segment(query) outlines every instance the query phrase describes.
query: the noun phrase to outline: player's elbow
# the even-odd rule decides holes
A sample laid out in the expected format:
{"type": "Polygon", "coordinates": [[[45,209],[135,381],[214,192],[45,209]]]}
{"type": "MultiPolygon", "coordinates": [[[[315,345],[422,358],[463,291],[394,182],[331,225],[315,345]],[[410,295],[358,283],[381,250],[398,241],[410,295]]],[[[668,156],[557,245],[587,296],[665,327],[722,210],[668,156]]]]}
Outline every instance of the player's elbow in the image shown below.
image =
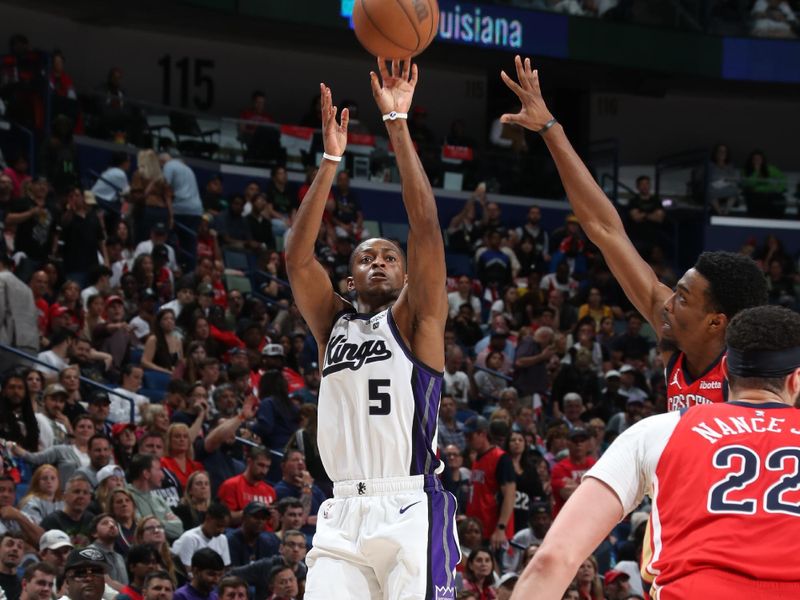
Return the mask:
{"type": "Polygon", "coordinates": [[[537,551],[526,570],[533,576],[538,579],[540,577],[552,577],[562,573],[573,573],[577,571],[577,566],[573,568],[570,563],[569,556],[569,548],[565,545],[552,544],[545,544],[537,551]]]}

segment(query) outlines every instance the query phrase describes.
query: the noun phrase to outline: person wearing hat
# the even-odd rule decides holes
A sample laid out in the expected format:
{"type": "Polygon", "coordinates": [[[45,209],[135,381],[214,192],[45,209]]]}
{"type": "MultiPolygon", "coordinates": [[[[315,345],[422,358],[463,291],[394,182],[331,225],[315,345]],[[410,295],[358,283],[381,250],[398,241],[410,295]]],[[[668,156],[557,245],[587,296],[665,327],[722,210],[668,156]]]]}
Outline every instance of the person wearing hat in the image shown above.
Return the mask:
{"type": "Polygon", "coordinates": [[[112,435],[112,424],[109,419],[111,402],[109,395],[105,390],[94,390],[89,396],[87,400],[87,412],[91,418],[95,426],[97,432],[110,439],[112,435]]]}
{"type": "Polygon", "coordinates": [[[71,434],[72,428],[68,418],[64,415],[63,410],[69,393],[60,383],[48,384],[43,393],[43,411],[34,415],[39,425],[40,449],[44,450],[58,444],[64,444],[67,440],[67,436],[71,434]]]}
{"type": "MultiPolygon", "coordinates": [[[[287,365],[284,347],[279,343],[267,343],[263,348],[261,353],[262,357],[262,373],[266,372],[272,369],[276,369],[282,372],[283,376],[286,381],[289,394],[297,392],[303,389],[305,385],[303,378],[299,373],[287,365]]],[[[261,393],[259,397],[265,397],[261,393]]]]}
{"type": "Polygon", "coordinates": [[[589,455],[589,441],[591,436],[588,430],[581,427],[574,427],[569,432],[567,445],[569,453],[567,457],[556,463],[551,472],[551,481],[553,501],[553,518],[555,518],[569,497],[574,493],[581,481],[581,477],[596,463],[596,459],[589,455]]]}
{"type": "Polygon", "coordinates": [[[90,547],[72,550],[66,560],[64,570],[65,582],[67,589],[66,597],[70,600],[101,600],[105,590],[105,576],[110,570],[103,554],[97,549],[90,547]]]}
{"type": "Polygon", "coordinates": [[[644,402],[640,397],[636,396],[627,397],[625,410],[617,413],[611,417],[606,426],[606,431],[615,433],[619,435],[637,422],[641,420],[643,416],[644,402]]]}
{"type": "Polygon", "coordinates": [[[191,581],[177,589],[173,596],[174,600],[219,600],[215,589],[224,574],[225,564],[221,555],[211,548],[206,547],[198,550],[191,556],[191,581]]]}
{"type": "Polygon", "coordinates": [[[484,417],[474,416],[465,421],[464,431],[469,449],[478,453],[472,465],[472,492],[466,508],[466,515],[480,520],[483,525],[483,538],[488,541],[494,550],[502,548],[513,535],[514,529],[513,514],[516,495],[516,476],[510,456],[501,449],[493,444],[490,438],[490,424],[484,417]]]}
{"type": "Polygon", "coordinates": [[[251,501],[243,508],[241,524],[237,529],[229,529],[226,534],[232,567],[247,565],[255,560],[273,556],[279,552],[280,540],[272,531],[264,531],[272,514],[268,505],[258,501],[251,501]]]}
{"type": "Polygon", "coordinates": [[[149,255],[152,254],[154,247],[158,245],[163,245],[166,250],[166,265],[170,270],[174,272],[178,270],[175,251],[168,243],[168,237],[169,231],[165,222],[157,222],[150,230],[150,238],[139,242],[134,251],[134,259],[139,256],[145,254],[149,255]]]}
{"type": "Polygon", "coordinates": [[[64,531],[57,529],[50,529],[42,534],[39,540],[38,548],[39,550],[38,554],[41,561],[50,565],[55,569],[59,575],[63,574],[66,559],[73,546],[69,536],[64,531]]]}
{"type": "Polygon", "coordinates": [[[498,579],[494,586],[496,593],[496,600],[509,600],[513,591],[519,576],[516,572],[507,572],[498,579]]]}
{"type": "Polygon", "coordinates": [[[518,571],[525,549],[532,545],[540,545],[552,523],[552,517],[549,499],[545,502],[533,502],[530,507],[528,521],[528,527],[518,531],[511,540],[509,550],[503,556],[502,560],[503,572],[518,571]]]}
{"type": "Polygon", "coordinates": [[[603,579],[604,589],[607,600],[626,600],[631,591],[629,583],[630,577],[626,572],[615,568],[606,572],[603,579]]]}

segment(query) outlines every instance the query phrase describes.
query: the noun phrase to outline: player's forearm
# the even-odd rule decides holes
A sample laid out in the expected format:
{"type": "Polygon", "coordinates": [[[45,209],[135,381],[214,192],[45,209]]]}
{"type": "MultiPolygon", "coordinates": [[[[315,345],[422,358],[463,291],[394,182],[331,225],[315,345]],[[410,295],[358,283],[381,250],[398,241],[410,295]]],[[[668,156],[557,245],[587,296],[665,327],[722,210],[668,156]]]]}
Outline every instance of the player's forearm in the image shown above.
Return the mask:
{"type": "Polygon", "coordinates": [[[414,147],[406,122],[402,120],[386,121],[389,136],[396,155],[397,164],[402,184],[402,196],[408,217],[411,230],[417,232],[432,230],[440,231],[439,227],[437,210],[432,190],[424,169],[414,147]]]}
{"type": "Polygon", "coordinates": [[[300,266],[314,260],[314,249],[326,203],[336,171],[336,163],[329,160],[323,159],[313,183],[296,213],[295,219],[286,239],[286,267],[290,269],[294,266],[300,266]]]}
{"type": "Polygon", "coordinates": [[[624,232],[624,227],[615,208],[598,185],[589,171],[572,146],[561,125],[556,123],[543,137],[545,142],[555,163],[570,203],[582,227],[592,241],[600,246],[601,233],[624,232]]]}

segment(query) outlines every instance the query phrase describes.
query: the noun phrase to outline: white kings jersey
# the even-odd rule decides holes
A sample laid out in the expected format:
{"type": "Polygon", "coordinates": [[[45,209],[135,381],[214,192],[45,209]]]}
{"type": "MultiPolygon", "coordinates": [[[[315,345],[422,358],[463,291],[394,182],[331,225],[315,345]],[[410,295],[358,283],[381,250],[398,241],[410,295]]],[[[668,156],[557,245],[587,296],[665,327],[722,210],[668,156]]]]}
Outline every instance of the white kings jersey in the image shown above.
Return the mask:
{"type": "Polygon", "coordinates": [[[318,402],[318,445],[325,470],[334,482],[424,475],[433,476],[444,468],[436,453],[438,412],[443,374],[428,367],[415,358],[402,339],[389,309],[373,315],[359,314],[353,310],[340,313],[335,320],[325,352],[318,402]]]}

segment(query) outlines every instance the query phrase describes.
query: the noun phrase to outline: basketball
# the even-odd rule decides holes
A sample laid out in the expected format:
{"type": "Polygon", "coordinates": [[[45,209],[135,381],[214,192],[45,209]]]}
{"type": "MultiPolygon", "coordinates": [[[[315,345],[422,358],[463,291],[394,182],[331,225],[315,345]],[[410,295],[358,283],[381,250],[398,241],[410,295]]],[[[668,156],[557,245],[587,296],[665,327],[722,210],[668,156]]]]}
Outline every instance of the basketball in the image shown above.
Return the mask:
{"type": "Polygon", "coordinates": [[[418,55],[428,47],[438,33],[439,11],[437,0],[355,0],[353,15],[354,28],[357,38],[367,51],[376,56],[380,56],[390,59],[399,59],[418,55]]]}

